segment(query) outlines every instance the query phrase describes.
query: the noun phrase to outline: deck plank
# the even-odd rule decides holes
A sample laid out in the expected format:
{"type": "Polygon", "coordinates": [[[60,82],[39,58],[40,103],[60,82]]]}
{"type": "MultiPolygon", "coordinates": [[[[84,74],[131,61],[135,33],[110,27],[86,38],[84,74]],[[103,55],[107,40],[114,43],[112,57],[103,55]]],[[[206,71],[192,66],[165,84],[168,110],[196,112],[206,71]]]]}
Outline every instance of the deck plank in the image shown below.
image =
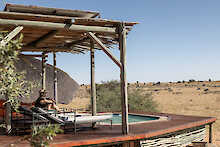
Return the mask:
{"type": "MultiPolygon", "coordinates": [[[[62,146],[63,147],[75,146],[93,144],[98,144],[116,142],[125,142],[131,140],[135,140],[147,138],[177,131],[189,128],[191,128],[208,124],[216,121],[216,118],[211,117],[207,117],[189,116],[159,113],[143,113],[146,114],[155,115],[166,116],[170,119],[169,120],[137,124],[133,125],[129,125],[130,129],[130,133],[127,135],[122,135],[121,130],[121,126],[115,125],[111,130],[111,127],[107,125],[102,125],[97,126],[97,128],[93,130],[92,129],[84,131],[77,132],[75,135],[74,132],[66,134],[58,134],[55,138],[51,146],[56,147],[62,146]]],[[[23,137],[20,136],[8,136],[0,135],[0,144],[9,144],[14,142],[18,139],[23,137]]],[[[16,143],[17,147],[27,147],[29,146],[27,142],[21,142],[20,144],[16,143]]]]}

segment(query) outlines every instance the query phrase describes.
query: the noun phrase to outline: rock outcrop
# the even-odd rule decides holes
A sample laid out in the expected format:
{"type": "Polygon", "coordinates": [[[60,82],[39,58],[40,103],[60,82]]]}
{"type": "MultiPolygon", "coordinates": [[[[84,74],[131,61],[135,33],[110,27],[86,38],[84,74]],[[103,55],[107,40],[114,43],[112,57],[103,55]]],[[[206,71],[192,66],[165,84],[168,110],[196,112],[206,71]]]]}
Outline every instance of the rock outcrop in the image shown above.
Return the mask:
{"type": "MultiPolygon", "coordinates": [[[[23,103],[24,102],[29,103],[34,101],[35,100],[36,100],[39,95],[39,91],[41,88],[41,69],[42,69],[41,65],[41,61],[35,58],[31,57],[20,57],[20,60],[16,63],[16,67],[18,71],[25,71],[26,73],[26,78],[28,81],[37,82],[38,87],[33,89],[32,94],[31,92],[30,98],[21,98],[23,103]]],[[[76,92],[79,88],[79,87],[78,83],[71,78],[68,74],[63,71],[59,69],[57,69],[58,91],[58,102],[61,103],[66,104],[71,102],[76,92]]],[[[53,97],[53,89],[54,85],[53,82],[53,66],[49,64],[47,64],[46,69],[46,88],[49,97],[53,97]]]]}

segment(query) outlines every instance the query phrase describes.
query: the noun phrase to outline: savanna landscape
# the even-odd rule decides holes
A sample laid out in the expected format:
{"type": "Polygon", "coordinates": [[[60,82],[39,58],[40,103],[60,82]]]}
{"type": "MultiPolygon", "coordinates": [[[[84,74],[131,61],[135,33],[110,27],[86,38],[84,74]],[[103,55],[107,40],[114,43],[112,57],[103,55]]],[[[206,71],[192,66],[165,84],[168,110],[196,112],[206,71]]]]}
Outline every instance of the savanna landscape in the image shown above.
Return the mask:
{"type": "MultiPolygon", "coordinates": [[[[213,140],[215,144],[220,145],[220,121],[218,120],[220,117],[220,81],[199,81],[191,80],[189,81],[183,81],[164,83],[159,82],[155,83],[142,83],[138,82],[134,83],[128,83],[128,89],[133,90],[141,89],[142,92],[150,94],[153,99],[157,104],[157,109],[156,111],[164,113],[171,113],[187,115],[206,116],[216,117],[217,119],[213,126],[213,140]]],[[[65,106],[63,104],[61,107],[73,108],[82,109],[89,109],[90,101],[90,85],[81,85],[76,97],[70,104],[65,106]]]]}

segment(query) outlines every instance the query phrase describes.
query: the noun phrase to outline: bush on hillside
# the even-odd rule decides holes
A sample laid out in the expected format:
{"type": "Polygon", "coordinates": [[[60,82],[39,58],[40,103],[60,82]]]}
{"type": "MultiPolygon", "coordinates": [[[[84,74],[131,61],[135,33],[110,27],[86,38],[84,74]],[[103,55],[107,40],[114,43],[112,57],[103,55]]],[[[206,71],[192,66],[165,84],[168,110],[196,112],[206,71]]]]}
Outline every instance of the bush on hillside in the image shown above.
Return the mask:
{"type": "MultiPolygon", "coordinates": [[[[114,80],[112,81],[102,82],[102,84],[97,85],[97,111],[100,112],[110,112],[121,111],[121,99],[120,84],[118,81],[114,80]]],[[[151,94],[149,93],[144,92],[142,89],[137,89],[131,88],[133,89],[128,89],[128,103],[129,111],[142,111],[153,112],[157,111],[157,105],[155,101],[153,101],[153,98],[151,94]]]]}

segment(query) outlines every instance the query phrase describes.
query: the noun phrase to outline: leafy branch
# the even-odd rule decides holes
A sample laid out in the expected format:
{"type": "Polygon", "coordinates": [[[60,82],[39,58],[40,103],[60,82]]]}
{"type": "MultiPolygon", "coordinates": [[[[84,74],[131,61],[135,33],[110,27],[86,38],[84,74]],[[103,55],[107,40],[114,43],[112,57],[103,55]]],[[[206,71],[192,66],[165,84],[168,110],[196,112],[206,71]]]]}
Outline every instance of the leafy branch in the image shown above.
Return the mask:
{"type": "MultiPolygon", "coordinates": [[[[5,97],[7,101],[3,104],[9,103],[13,109],[13,110],[18,111],[18,107],[20,106],[20,99],[18,98],[24,97],[28,97],[30,94],[32,88],[35,87],[32,83],[25,80],[25,72],[17,72],[14,64],[19,60],[18,55],[19,55],[19,51],[17,51],[21,48],[22,44],[23,37],[22,33],[18,38],[10,41],[4,46],[0,46],[0,95],[5,96],[5,97]]],[[[4,39],[7,35],[9,33],[5,31],[3,32],[4,31],[0,32],[0,41],[4,39]]]]}

